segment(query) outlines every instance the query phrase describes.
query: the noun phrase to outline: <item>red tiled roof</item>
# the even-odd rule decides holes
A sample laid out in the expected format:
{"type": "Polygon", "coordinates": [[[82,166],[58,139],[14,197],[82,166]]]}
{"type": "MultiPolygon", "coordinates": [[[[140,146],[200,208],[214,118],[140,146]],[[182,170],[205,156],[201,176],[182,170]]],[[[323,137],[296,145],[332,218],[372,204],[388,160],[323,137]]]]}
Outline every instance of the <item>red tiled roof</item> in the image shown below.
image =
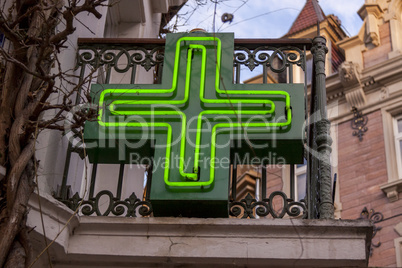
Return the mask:
{"type": "Polygon", "coordinates": [[[317,0],[307,0],[306,4],[305,5],[292,25],[286,36],[290,35],[314,25],[324,20],[326,16],[319,5],[317,0]]]}

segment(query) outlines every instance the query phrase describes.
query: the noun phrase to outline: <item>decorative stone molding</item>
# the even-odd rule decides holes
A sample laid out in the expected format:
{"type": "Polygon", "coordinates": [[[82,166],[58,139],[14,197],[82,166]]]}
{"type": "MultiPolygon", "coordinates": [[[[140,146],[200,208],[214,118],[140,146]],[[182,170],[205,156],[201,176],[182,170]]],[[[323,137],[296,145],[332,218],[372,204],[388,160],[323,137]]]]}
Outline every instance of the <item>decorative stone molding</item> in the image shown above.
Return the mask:
{"type": "Polygon", "coordinates": [[[397,267],[402,267],[402,253],[401,255],[402,249],[402,237],[401,237],[394,239],[394,243],[396,255],[397,267]]]}
{"type": "Polygon", "coordinates": [[[380,91],[380,97],[379,95],[380,100],[384,100],[388,98],[389,96],[389,91],[387,87],[382,87],[380,91]]]}
{"type": "Polygon", "coordinates": [[[327,98],[327,102],[329,102],[340,98],[345,95],[344,94],[343,92],[342,92],[337,92],[333,94],[328,96],[327,98]]]}
{"type": "Polygon", "coordinates": [[[362,88],[360,87],[345,92],[345,96],[346,100],[352,109],[354,107],[358,108],[363,107],[366,103],[366,97],[364,92],[362,88]]]}
{"type": "Polygon", "coordinates": [[[356,63],[349,61],[347,62],[343,62],[339,67],[338,71],[340,80],[343,87],[347,88],[352,87],[356,85],[360,85],[361,84],[360,79],[359,65],[356,63]]]}
{"type": "Polygon", "coordinates": [[[398,198],[399,192],[402,192],[402,180],[397,180],[395,181],[381,185],[380,184],[380,189],[385,193],[390,202],[394,202],[400,199],[398,198]]]}
{"type": "MultiPolygon", "coordinates": [[[[73,213],[56,201],[47,201],[41,196],[42,214],[46,222],[46,237],[52,241],[66,223],[67,227],[55,241],[49,250],[52,257],[51,261],[62,267],[90,267],[102,264],[102,267],[122,267],[130,264],[130,267],[191,266],[230,267],[234,266],[265,267],[268,263],[272,266],[285,267],[297,266],[312,267],[366,267],[368,262],[368,248],[373,230],[372,224],[366,220],[304,220],[300,219],[262,220],[219,219],[175,218],[143,218],[75,216],[68,225],[69,214],[73,217],[73,213]]],[[[28,215],[28,226],[35,227],[32,231],[34,249],[42,250],[45,246],[43,240],[40,213],[37,209],[36,194],[30,201],[30,205],[34,207],[28,215]]],[[[48,267],[47,258],[40,258],[35,267],[48,267]]]]}
{"type": "Polygon", "coordinates": [[[402,222],[398,223],[398,224],[394,226],[394,230],[398,233],[399,236],[402,236],[402,222]]]}
{"type": "Polygon", "coordinates": [[[366,32],[365,43],[368,44],[370,43],[374,45],[375,46],[379,46],[380,44],[380,40],[378,27],[376,18],[372,15],[368,15],[366,23],[366,32]]]}
{"type": "Polygon", "coordinates": [[[365,94],[361,86],[359,67],[359,65],[353,62],[344,62],[339,68],[339,76],[341,83],[345,89],[345,96],[346,100],[351,107],[359,107],[363,106],[366,102],[365,94]]]}
{"type": "Polygon", "coordinates": [[[359,66],[363,66],[363,57],[362,53],[366,48],[364,44],[364,31],[360,31],[360,33],[359,34],[349,38],[347,38],[341,41],[337,42],[337,44],[341,49],[345,51],[345,57],[348,61],[352,61],[356,64],[359,64],[359,66]]]}
{"type": "Polygon", "coordinates": [[[387,189],[389,190],[385,192],[387,193],[387,198],[388,198],[390,202],[394,202],[398,200],[398,195],[397,186],[394,186],[387,189]]]}
{"type": "Polygon", "coordinates": [[[365,30],[364,42],[367,44],[371,44],[375,46],[379,46],[380,44],[380,37],[379,33],[378,20],[382,17],[384,12],[383,11],[379,4],[372,4],[366,3],[358,12],[359,16],[364,20],[365,20],[366,32],[365,30]]]}
{"type": "Polygon", "coordinates": [[[350,61],[342,63],[338,70],[339,76],[341,83],[345,89],[345,97],[347,101],[351,108],[353,107],[360,108],[366,104],[366,98],[365,94],[361,85],[359,66],[358,64],[350,61]]]}
{"type": "Polygon", "coordinates": [[[395,201],[398,196],[395,196],[395,190],[394,186],[397,186],[396,189],[398,192],[402,192],[402,180],[399,174],[398,169],[398,164],[396,154],[396,150],[394,132],[394,120],[395,116],[399,116],[402,112],[402,108],[401,104],[402,100],[402,97],[397,97],[387,102],[387,106],[381,108],[382,120],[383,124],[384,142],[385,155],[387,168],[388,182],[380,186],[381,190],[389,197],[391,202],[395,201]]]}
{"type": "Polygon", "coordinates": [[[388,58],[392,58],[397,57],[401,55],[402,47],[402,22],[400,17],[402,11],[402,7],[399,0],[387,0],[388,4],[386,11],[384,15],[384,22],[390,22],[390,31],[392,34],[390,35],[391,39],[391,43],[392,51],[388,53],[388,58]]]}

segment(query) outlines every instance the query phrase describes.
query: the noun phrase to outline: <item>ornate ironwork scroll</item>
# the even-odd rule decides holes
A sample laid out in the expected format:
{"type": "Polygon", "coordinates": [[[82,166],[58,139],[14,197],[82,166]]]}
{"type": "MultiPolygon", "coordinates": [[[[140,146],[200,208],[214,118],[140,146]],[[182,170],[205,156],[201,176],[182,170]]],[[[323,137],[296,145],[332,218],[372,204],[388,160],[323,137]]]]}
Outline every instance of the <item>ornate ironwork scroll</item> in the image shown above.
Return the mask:
{"type": "MultiPolygon", "coordinates": [[[[90,70],[98,70],[98,76],[105,78],[101,81],[106,84],[110,82],[111,74],[112,70],[118,73],[127,73],[130,78],[131,83],[135,83],[137,67],[141,68],[148,72],[153,70],[154,74],[154,83],[158,83],[162,75],[162,67],[164,59],[164,46],[153,44],[140,45],[132,44],[115,44],[101,43],[89,44],[80,45],[77,52],[76,63],[76,67],[80,72],[80,80],[83,80],[90,70]]],[[[120,197],[114,197],[111,192],[105,190],[98,193],[94,198],[92,193],[89,199],[82,201],[77,192],[73,197],[68,195],[69,187],[67,180],[72,153],[78,153],[83,160],[84,152],[80,146],[81,142],[74,147],[70,140],[66,158],[65,169],[61,185],[60,192],[56,194],[56,198],[68,206],[71,210],[76,210],[81,203],[80,213],[84,215],[100,215],[104,216],[111,215],[132,217],[136,217],[137,210],[141,216],[149,216],[152,212],[151,202],[139,200],[134,193],[128,198],[120,201],[120,197]],[[101,212],[99,206],[100,199],[108,201],[108,206],[104,212],[101,212]]],[[[72,129],[73,133],[71,139],[75,139],[82,140],[81,132],[72,129]]],[[[77,93],[76,104],[80,104],[81,99],[77,93]]],[[[94,178],[91,178],[91,185],[95,184],[94,178]]]]}
{"type": "MultiPolygon", "coordinates": [[[[278,80],[286,80],[286,74],[285,72],[286,68],[292,65],[298,65],[304,72],[305,68],[305,52],[298,48],[290,46],[280,47],[264,46],[258,47],[252,50],[241,46],[235,46],[234,56],[235,78],[236,83],[240,83],[240,72],[241,66],[245,66],[251,71],[255,70],[256,67],[261,66],[263,67],[263,71],[264,75],[268,72],[268,68],[278,76],[278,80]]],[[[263,78],[263,83],[267,83],[266,74],[263,78]]]]}
{"type": "Polygon", "coordinates": [[[110,215],[110,213],[116,216],[122,216],[123,214],[127,217],[136,217],[136,210],[142,216],[149,216],[152,212],[152,206],[150,202],[146,201],[142,201],[138,198],[134,192],[129,197],[124,200],[119,200],[112,195],[111,191],[103,190],[97,194],[94,198],[89,198],[88,200],[82,201],[77,192],[71,199],[65,200],[60,200],[65,204],[71,209],[75,211],[78,208],[83,215],[89,216],[94,214],[98,216],[106,216],[110,215]],[[100,210],[100,200],[103,196],[108,198],[108,205],[103,214],[100,210]],[[82,206],[79,208],[80,204],[82,206]]]}
{"type": "MultiPolygon", "coordinates": [[[[369,213],[368,209],[365,207],[364,207],[359,218],[360,219],[368,219],[373,222],[373,233],[372,238],[373,240],[377,233],[377,232],[381,230],[383,228],[380,226],[376,226],[376,223],[378,223],[382,221],[384,221],[384,217],[382,213],[380,212],[375,212],[372,208],[369,213]]],[[[381,246],[381,242],[375,243],[372,240],[370,247],[370,251],[369,253],[371,257],[372,255],[374,247],[375,248],[377,248],[381,246]]]]}
{"type": "MultiPolygon", "coordinates": [[[[401,216],[402,216],[402,213],[391,216],[392,217],[385,218],[381,212],[375,212],[375,210],[371,208],[369,212],[367,208],[368,207],[364,207],[358,219],[367,219],[373,222],[373,231],[372,238],[373,240],[378,231],[382,230],[382,226],[378,226],[375,224],[382,222],[401,216]]],[[[381,246],[381,242],[380,241],[376,243],[372,242],[371,241],[370,250],[370,255],[371,257],[374,249],[375,248],[377,248],[381,246]]]]}
{"type": "Polygon", "coordinates": [[[283,218],[286,214],[293,217],[301,216],[302,219],[307,218],[307,211],[306,206],[303,200],[299,202],[293,200],[287,197],[285,193],[279,191],[275,191],[266,199],[261,200],[263,201],[258,201],[254,198],[248,193],[245,198],[240,201],[234,201],[230,203],[229,210],[231,216],[239,217],[244,218],[255,218],[256,215],[260,217],[264,217],[270,215],[274,218],[283,218]],[[279,212],[275,210],[273,205],[273,201],[276,196],[278,196],[281,198],[282,208],[279,212]]]}
{"type": "Polygon", "coordinates": [[[164,55],[164,47],[156,47],[151,50],[148,50],[142,47],[132,46],[129,48],[117,46],[106,46],[104,47],[95,47],[87,46],[81,47],[77,56],[77,66],[82,66],[86,64],[96,67],[108,65],[114,68],[117,72],[122,73],[126,72],[135,65],[140,65],[147,71],[158,64],[163,63],[164,55]]]}
{"type": "Polygon", "coordinates": [[[359,142],[363,140],[364,133],[367,132],[368,128],[366,126],[368,121],[368,117],[364,115],[362,115],[362,112],[358,111],[359,110],[355,107],[353,107],[352,111],[354,115],[354,118],[352,119],[351,124],[352,129],[354,129],[353,134],[353,136],[357,136],[359,138],[359,142]]]}
{"type": "Polygon", "coordinates": [[[111,72],[113,70],[118,73],[127,73],[131,76],[129,81],[134,84],[137,67],[140,66],[147,71],[151,70],[152,67],[155,67],[154,76],[154,81],[156,82],[161,78],[162,68],[159,67],[163,65],[164,55],[164,47],[160,46],[153,47],[151,50],[140,46],[118,45],[111,46],[106,44],[102,45],[96,44],[98,45],[90,45],[80,46],[77,55],[77,60],[76,69],[81,68],[81,70],[91,67],[96,70],[101,67],[105,67],[105,79],[104,83],[109,83],[111,72]]]}
{"type": "Polygon", "coordinates": [[[280,73],[286,70],[286,69],[290,64],[294,64],[301,67],[304,71],[305,68],[304,63],[304,53],[301,49],[294,47],[282,47],[278,48],[274,47],[266,46],[259,47],[253,50],[243,47],[239,46],[235,47],[234,60],[234,64],[239,64],[248,67],[250,71],[253,71],[257,66],[264,65],[270,68],[273,72],[280,73]]]}

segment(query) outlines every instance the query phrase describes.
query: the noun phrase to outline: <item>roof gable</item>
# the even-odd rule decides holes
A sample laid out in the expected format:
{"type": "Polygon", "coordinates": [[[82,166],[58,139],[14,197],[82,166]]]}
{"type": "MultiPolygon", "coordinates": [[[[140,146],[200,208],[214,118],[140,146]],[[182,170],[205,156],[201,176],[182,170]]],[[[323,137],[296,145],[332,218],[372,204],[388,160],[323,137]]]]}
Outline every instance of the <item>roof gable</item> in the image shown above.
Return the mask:
{"type": "Polygon", "coordinates": [[[323,21],[326,17],[326,16],[319,5],[317,0],[307,0],[306,4],[305,5],[292,25],[286,36],[291,35],[300,31],[316,24],[319,22],[323,21]]]}

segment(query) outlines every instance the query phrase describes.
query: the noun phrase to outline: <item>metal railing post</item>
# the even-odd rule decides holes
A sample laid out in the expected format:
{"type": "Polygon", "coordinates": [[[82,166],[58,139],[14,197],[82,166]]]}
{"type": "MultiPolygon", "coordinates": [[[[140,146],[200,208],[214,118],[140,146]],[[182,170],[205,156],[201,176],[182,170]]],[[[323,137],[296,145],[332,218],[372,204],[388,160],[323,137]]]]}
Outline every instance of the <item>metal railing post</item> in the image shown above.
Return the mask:
{"type": "Polygon", "coordinates": [[[330,136],[330,122],[327,117],[326,89],[325,80],[326,77],[325,72],[325,59],[328,49],[326,46],[326,40],[323,36],[318,36],[313,39],[313,46],[311,50],[313,57],[315,68],[315,81],[317,105],[316,115],[317,121],[315,122],[316,126],[316,137],[318,164],[319,168],[318,179],[320,186],[320,202],[319,207],[320,219],[334,219],[334,208],[331,195],[331,172],[330,157],[332,140],[330,136]]]}

